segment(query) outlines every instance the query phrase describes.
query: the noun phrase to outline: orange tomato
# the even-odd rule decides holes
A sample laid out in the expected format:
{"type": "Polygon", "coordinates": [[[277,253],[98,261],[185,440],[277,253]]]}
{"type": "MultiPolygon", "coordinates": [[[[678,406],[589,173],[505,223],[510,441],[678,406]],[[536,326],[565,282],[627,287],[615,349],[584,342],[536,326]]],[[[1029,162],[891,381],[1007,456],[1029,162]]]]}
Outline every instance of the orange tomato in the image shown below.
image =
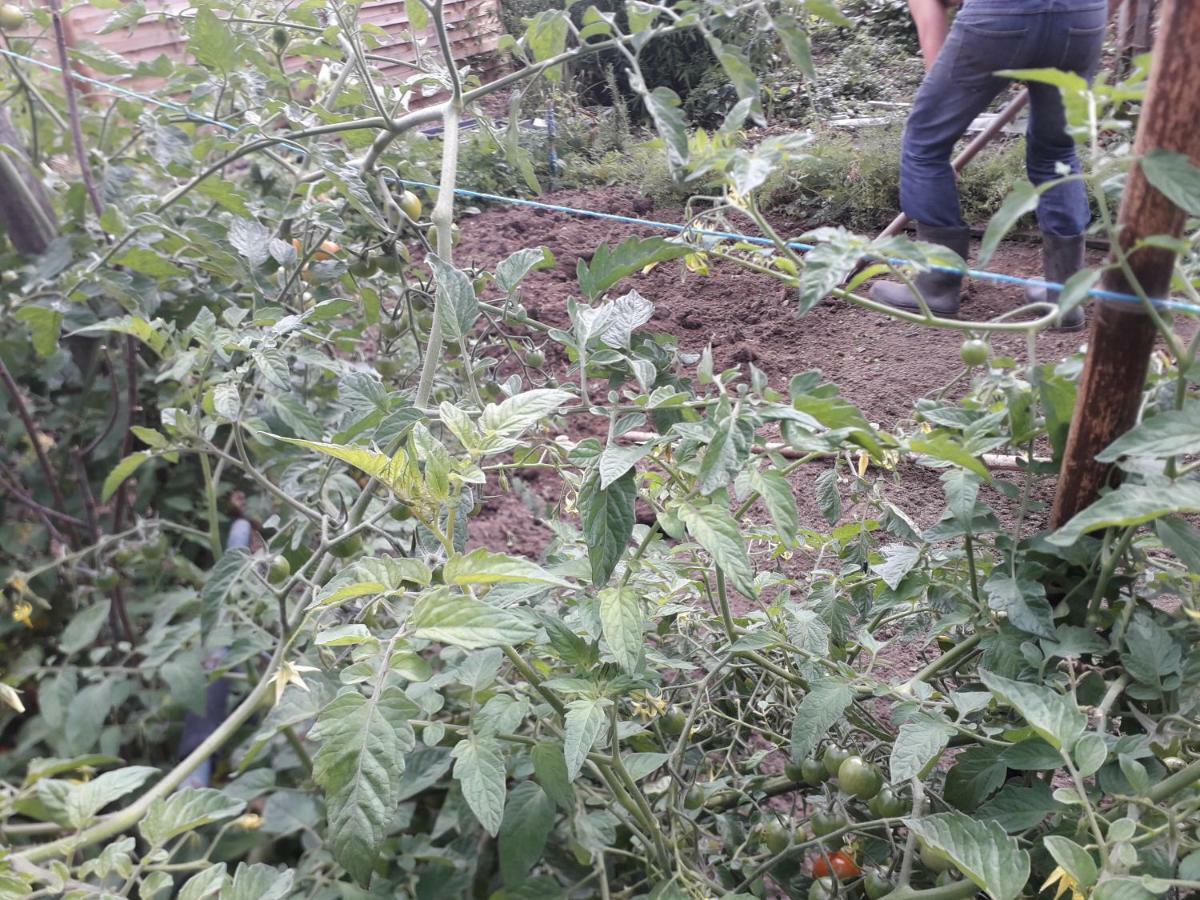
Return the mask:
{"type": "MultiPolygon", "coordinates": [[[[323,241],[318,250],[314,253],[313,258],[318,261],[328,260],[341,251],[342,248],[337,243],[330,241],[323,241]]],[[[297,255],[303,255],[302,244],[298,238],[294,238],[292,243],[297,255]]]]}
{"type": "Polygon", "coordinates": [[[840,881],[845,881],[858,877],[861,873],[860,868],[849,855],[842,851],[835,851],[828,854],[823,854],[813,858],[811,872],[814,878],[821,878],[828,877],[832,874],[840,881]]]}

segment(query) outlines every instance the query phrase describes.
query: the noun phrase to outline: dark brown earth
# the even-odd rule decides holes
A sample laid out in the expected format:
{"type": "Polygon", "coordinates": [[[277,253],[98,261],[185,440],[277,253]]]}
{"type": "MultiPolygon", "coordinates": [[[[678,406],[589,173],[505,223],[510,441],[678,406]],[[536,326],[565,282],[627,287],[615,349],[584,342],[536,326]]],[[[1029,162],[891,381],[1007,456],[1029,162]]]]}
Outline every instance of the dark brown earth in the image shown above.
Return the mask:
{"type": "MultiPolygon", "coordinates": [[[[684,350],[699,352],[711,342],[717,370],[750,362],[766,373],[774,386],[783,389],[793,374],[817,368],[884,430],[909,417],[916,399],[947,384],[962,373],[959,332],[941,332],[903,323],[845,304],[820,306],[798,320],[793,314],[787,290],[777,281],[730,264],[717,264],[707,278],[687,273],[678,261],[626,279],[618,288],[635,288],[656,305],[655,317],[644,327],[673,333],[684,350]]],[[[455,259],[459,264],[490,268],[516,249],[544,244],[555,254],[555,267],[526,277],[521,298],[532,316],[551,325],[566,325],[565,299],[578,293],[575,264],[601,244],[615,244],[630,236],[664,233],[624,224],[520,207],[493,209],[462,221],[463,239],[455,259]]],[[[552,476],[530,472],[515,491],[490,491],[483,515],[472,524],[472,542],[512,553],[539,556],[551,534],[540,518],[552,513],[561,488],[552,476]]],[[[884,473],[886,496],[922,524],[933,524],[944,504],[936,472],[915,464],[904,464],[896,474],[884,473]]],[[[683,221],[681,209],[654,209],[646,198],[628,189],[563,191],[542,199],[555,204],[670,222],[683,221]]],[[[1022,303],[1020,288],[976,280],[968,289],[962,315],[975,319],[989,319],[1022,303]]],[[[1041,274],[1038,245],[1014,242],[999,249],[988,267],[998,272],[1035,277],[1041,274]]],[[[793,475],[802,522],[824,528],[811,485],[825,465],[812,465],[793,475]]],[[[1061,359],[1082,347],[1086,331],[1067,334],[1043,333],[1036,340],[1040,359],[1061,359]]],[[[1024,336],[994,336],[995,353],[1026,358],[1024,336]]],[[[1052,485],[1038,485],[1028,519],[1035,527],[1044,520],[1037,501],[1049,500],[1052,485]]],[[[1012,505],[994,490],[988,498],[1002,508],[1012,505]]],[[[799,236],[803,228],[791,228],[782,233],[799,236]]]]}

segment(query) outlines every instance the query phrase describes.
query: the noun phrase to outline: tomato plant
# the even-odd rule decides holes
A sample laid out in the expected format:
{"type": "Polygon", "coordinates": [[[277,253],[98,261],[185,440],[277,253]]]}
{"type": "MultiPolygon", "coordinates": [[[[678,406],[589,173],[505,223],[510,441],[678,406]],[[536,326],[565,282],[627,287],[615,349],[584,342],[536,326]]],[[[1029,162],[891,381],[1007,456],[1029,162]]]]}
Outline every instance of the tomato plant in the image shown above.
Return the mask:
{"type": "MultiPolygon", "coordinates": [[[[5,57],[0,203],[17,212],[0,240],[1,436],[0,896],[825,897],[862,889],[923,900],[1031,895],[1044,886],[1102,900],[1186,892],[1200,882],[1199,581],[1196,341],[1166,318],[1135,428],[1105,452],[1122,476],[1092,508],[1051,530],[1041,507],[1066,445],[1081,362],[1004,356],[1051,321],[1040,307],[994,322],[922,322],[990,338],[960,381],[916,400],[912,415],[882,424],[819,372],[768,372],[672,332],[641,274],[661,266],[688,278],[724,278],[737,264],[780,282],[803,314],[828,294],[861,305],[855,273],[864,256],[938,264],[930,248],[826,228],[798,237],[819,247],[805,258],[763,217],[758,199],[807,138],[741,135],[764,116],[753,67],[790,53],[807,68],[810,40],[847,25],[833,4],[676,3],[542,10],[505,47],[513,67],[502,74],[460,66],[445,50],[451,25],[441,4],[409,3],[416,45],[404,79],[382,78],[378,28],[347,4],[204,3],[178,12],[107,2],[113,31],[154,16],[187,39],[188,61],[122,59],[79,45],[77,63],[155,95],[69,103],[57,72],[5,57]],[[705,235],[618,238],[568,261],[535,244],[489,259],[455,188],[536,192],[544,148],[522,133],[522,101],[564,87],[579,56],[614,53],[674,185],[716,184],[688,208],[705,235]],[[687,132],[678,96],[646,75],[644,48],[684,27],[706,44],[737,99],[713,132],[687,132]],[[571,279],[571,299],[552,309],[539,296],[549,279],[571,279]],[[526,514],[545,534],[533,549],[507,532],[526,514]],[[487,115],[502,90],[513,106],[501,125],[487,115]],[[751,224],[767,245],[722,237],[751,224]]],[[[1123,82],[1062,83],[1077,136],[1093,145],[1084,179],[1109,206],[1131,165],[1148,165],[1162,191],[1190,204],[1199,173],[1185,158],[1130,151],[1122,124],[1143,89],[1140,68],[1123,82]]],[[[4,47],[54,65],[51,13],[40,6],[15,21],[4,47]]],[[[1175,278],[1194,291],[1196,263],[1189,255],[1175,278]]]]}

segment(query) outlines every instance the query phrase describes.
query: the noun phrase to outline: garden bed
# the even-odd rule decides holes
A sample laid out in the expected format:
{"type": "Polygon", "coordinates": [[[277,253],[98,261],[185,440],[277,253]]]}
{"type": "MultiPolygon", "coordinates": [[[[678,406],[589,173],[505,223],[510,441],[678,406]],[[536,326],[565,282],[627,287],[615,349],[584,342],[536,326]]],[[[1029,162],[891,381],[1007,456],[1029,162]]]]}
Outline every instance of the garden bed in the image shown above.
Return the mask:
{"type": "MultiPolygon", "coordinates": [[[[655,304],[654,317],[644,328],[674,334],[683,350],[699,353],[711,343],[716,370],[753,364],[766,373],[773,386],[784,391],[791,375],[817,368],[874,422],[886,430],[912,417],[914,401],[954,380],[964,370],[959,355],[962,334],[906,324],[839,302],[819,306],[801,319],[794,318],[794,300],[779,281],[726,264],[715,264],[709,277],[687,273],[681,263],[667,263],[622,281],[619,290],[633,288],[655,304]]],[[[457,264],[490,269],[516,249],[542,243],[556,256],[553,268],[527,275],[521,297],[532,317],[559,328],[567,323],[566,298],[578,295],[576,264],[601,244],[615,244],[628,237],[662,233],[651,229],[526,207],[492,208],[462,220],[463,240],[457,251],[457,264]]],[[[529,491],[497,491],[485,500],[485,514],[471,526],[474,543],[499,551],[539,557],[551,535],[532,499],[536,494],[549,510],[559,498],[561,486],[551,475],[527,472],[529,491]]],[[[683,222],[682,208],[652,208],[646,198],[630,190],[616,187],[582,191],[564,191],[542,198],[547,203],[669,222],[683,222]]],[[[916,464],[901,463],[902,478],[891,478],[887,496],[922,525],[930,525],[941,510],[937,472],[916,464]]],[[[963,315],[987,320],[1023,302],[1019,287],[975,280],[967,290],[963,315]]],[[[1016,240],[1001,247],[988,265],[993,271],[1040,278],[1040,247],[1016,240]]],[[[828,462],[802,468],[792,475],[803,525],[822,522],[812,483],[828,462]]],[[[1068,333],[1043,332],[1036,340],[1040,359],[1062,359],[1085,344],[1087,331],[1068,333]]],[[[996,334],[991,341],[996,354],[1025,358],[1024,336],[996,334]]],[[[1003,513],[1012,502],[996,492],[987,497],[1003,513]]],[[[1050,500],[1053,484],[1043,484],[1034,499],[1050,500]]],[[[551,362],[564,366],[556,374],[566,379],[565,359],[554,360],[551,343],[551,362]]],[[[1044,522],[1040,509],[1031,510],[1033,526],[1044,522]]]]}

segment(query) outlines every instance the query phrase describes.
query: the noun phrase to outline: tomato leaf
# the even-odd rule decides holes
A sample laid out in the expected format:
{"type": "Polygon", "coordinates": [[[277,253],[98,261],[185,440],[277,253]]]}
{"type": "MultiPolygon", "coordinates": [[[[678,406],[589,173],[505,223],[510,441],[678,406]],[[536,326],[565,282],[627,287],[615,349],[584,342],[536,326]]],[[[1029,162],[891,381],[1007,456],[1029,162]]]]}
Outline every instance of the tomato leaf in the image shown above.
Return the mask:
{"type": "Polygon", "coordinates": [[[446,584],[461,585],[485,585],[503,583],[534,583],[562,587],[572,587],[571,582],[548,572],[540,566],[524,558],[491,552],[484,548],[477,548],[469,553],[453,557],[446,562],[443,569],[443,576],[446,584]]]}
{"type": "Polygon", "coordinates": [[[1200,445],[1200,402],[1190,402],[1180,410],[1171,409],[1160,412],[1145,420],[1118,438],[1096,456],[1097,460],[1103,462],[1115,462],[1124,456],[1162,459],[1195,451],[1200,445]]]}
{"type": "Polygon", "coordinates": [[[157,798],[151,803],[138,827],[143,838],[153,847],[161,847],[173,838],[211,823],[236,816],[246,807],[244,802],[230,797],[217,790],[206,788],[192,788],[179,791],[166,797],[157,798]]]}
{"type": "Polygon", "coordinates": [[[901,724],[891,751],[889,767],[892,784],[901,784],[915,777],[922,777],[945,749],[953,732],[948,724],[930,719],[923,719],[918,721],[901,724]]]}
{"type": "Polygon", "coordinates": [[[469,597],[453,597],[446,591],[428,593],[415,605],[410,615],[410,622],[415,637],[442,642],[470,650],[520,643],[533,637],[536,630],[514,613],[469,597]]]}
{"type": "Polygon", "coordinates": [[[1143,174],[1150,183],[1173,203],[1191,215],[1200,215],[1200,169],[1193,165],[1186,155],[1162,149],[1153,149],[1142,158],[1140,163],[1143,174]]]}
{"type": "Polygon", "coordinates": [[[854,692],[846,683],[834,678],[826,678],[814,683],[797,708],[791,731],[791,753],[793,761],[800,761],[810,756],[829,729],[840,719],[853,700],[854,692]]]}
{"type": "Polygon", "coordinates": [[[1021,218],[1038,207],[1039,191],[1027,180],[1021,179],[1014,184],[1012,189],[990,221],[979,246],[977,261],[978,266],[985,267],[1002,240],[1021,218]]]}
{"type": "Polygon", "coordinates": [[[517,785],[509,795],[499,834],[499,857],[501,874],[506,884],[515,885],[524,880],[532,866],[541,858],[548,838],[555,825],[555,804],[536,781],[524,781],[517,785]]]}
{"type": "Polygon", "coordinates": [[[625,551],[633,532],[637,491],[634,471],[630,470],[602,489],[599,472],[592,472],[580,489],[578,501],[591,570],[593,584],[598,587],[607,583],[625,551]]]}
{"type": "Polygon", "coordinates": [[[535,777],[548,796],[562,809],[569,812],[575,808],[575,797],[567,767],[562,743],[550,741],[542,741],[533,747],[531,754],[535,777]]]}
{"type": "Polygon", "coordinates": [[[1091,856],[1086,850],[1066,837],[1055,835],[1043,836],[1043,844],[1056,861],[1071,877],[1084,892],[1095,884],[1099,874],[1099,870],[1091,856]]]}
{"type": "Polygon", "coordinates": [[[498,834],[503,820],[505,804],[506,772],[504,757],[497,740],[493,735],[475,734],[456,745],[453,751],[454,762],[453,775],[460,783],[464,799],[484,829],[494,837],[498,834]]]}
{"type": "Polygon", "coordinates": [[[979,675],[985,686],[1003,702],[1010,706],[1048,743],[1056,749],[1070,750],[1086,728],[1088,719],[1071,698],[1061,694],[1048,687],[1012,680],[981,669],[979,675]]]}
{"type": "Polygon", "coordinates": [[[408,720],[420,712],[399,687],[388,687],[367,697],[352,688],[344,691],[320,711],[309,737],[322,743],[313,760],[312,779],[325,791],[328,823],[327,838],[332,855],[360,885],[368,883],[395,811],[397,791],[405,768],[405,754],[415,747],[415,736],[408,720]]]}
{"type": "Polygon", "coordinates": [[[908,821],[909,828],[929,845],[945,853],[962,873],[995,900],[1015,900],[1022,892],[1029,878],[1031,864],[1029,854],[995,822],[984,822],[959,812],[944,812],[908,821]]]}
{"type": "Polygon", "coordinates": [[[571,782],[578,776],[592,747],[608,733],[608,708],[612,705],[612,700],[602,699],[582,699],[573,701],[568,704],[565,719],[564,752],[568,778],[571,782]]]}
{"type": "Polygon", "coordinates": [[[1051,543],[1066,547],[1073,544],[1084,534],[1110,527],[1125,527],[1142,524],[1168,515],[1200,512],[1200,483],[1192,481],[1159,482],[1152,483],[1125,482],[1079,513],[1046,539],[1051,543]]]}
{"type": "Polygon", "coordinates": [[[641,600],[636,590],[627,586],[604,589],[597,595],[602,629],[605,640],[618,663],[626,672],[633,673],[638,669],[642,658],[644,621],[641,600]]]}
{"type": "Polygon", "coordinates": [[[744,538],[737,523],[726,508],[713,504],[698,507],[687,505],[680,508],[680,516],[687,528],[689,534],[712,558],[714,563],[719,566],[736,589],[747,597],[758,596],[754,581],[754,571],[750,561],[744,538]]]}
{"type": "MultiPolygon", "coordinates": [[[[592,301],[596,301],[608,290],[624,278],[637,273],[650,265],[683,257],[692,251],[686,244],[671,242],[661,237],[641,238],[631,237],[615,247],[604,244],[597,247],[590,260],[580,259],[577,264],[577,278],[582,294],[592,301]]],[[[637,325],[649,319],[649,313],[642,311],[638,317],[645,316],[637,325]]],[[[626,334],[632,328],[623,328],[626,334]]],[[[644,306],[639,303],[639,308],[645,310],[644,306]]],[[[649,303],[642,298],[644,305],[649,303]]]]}

